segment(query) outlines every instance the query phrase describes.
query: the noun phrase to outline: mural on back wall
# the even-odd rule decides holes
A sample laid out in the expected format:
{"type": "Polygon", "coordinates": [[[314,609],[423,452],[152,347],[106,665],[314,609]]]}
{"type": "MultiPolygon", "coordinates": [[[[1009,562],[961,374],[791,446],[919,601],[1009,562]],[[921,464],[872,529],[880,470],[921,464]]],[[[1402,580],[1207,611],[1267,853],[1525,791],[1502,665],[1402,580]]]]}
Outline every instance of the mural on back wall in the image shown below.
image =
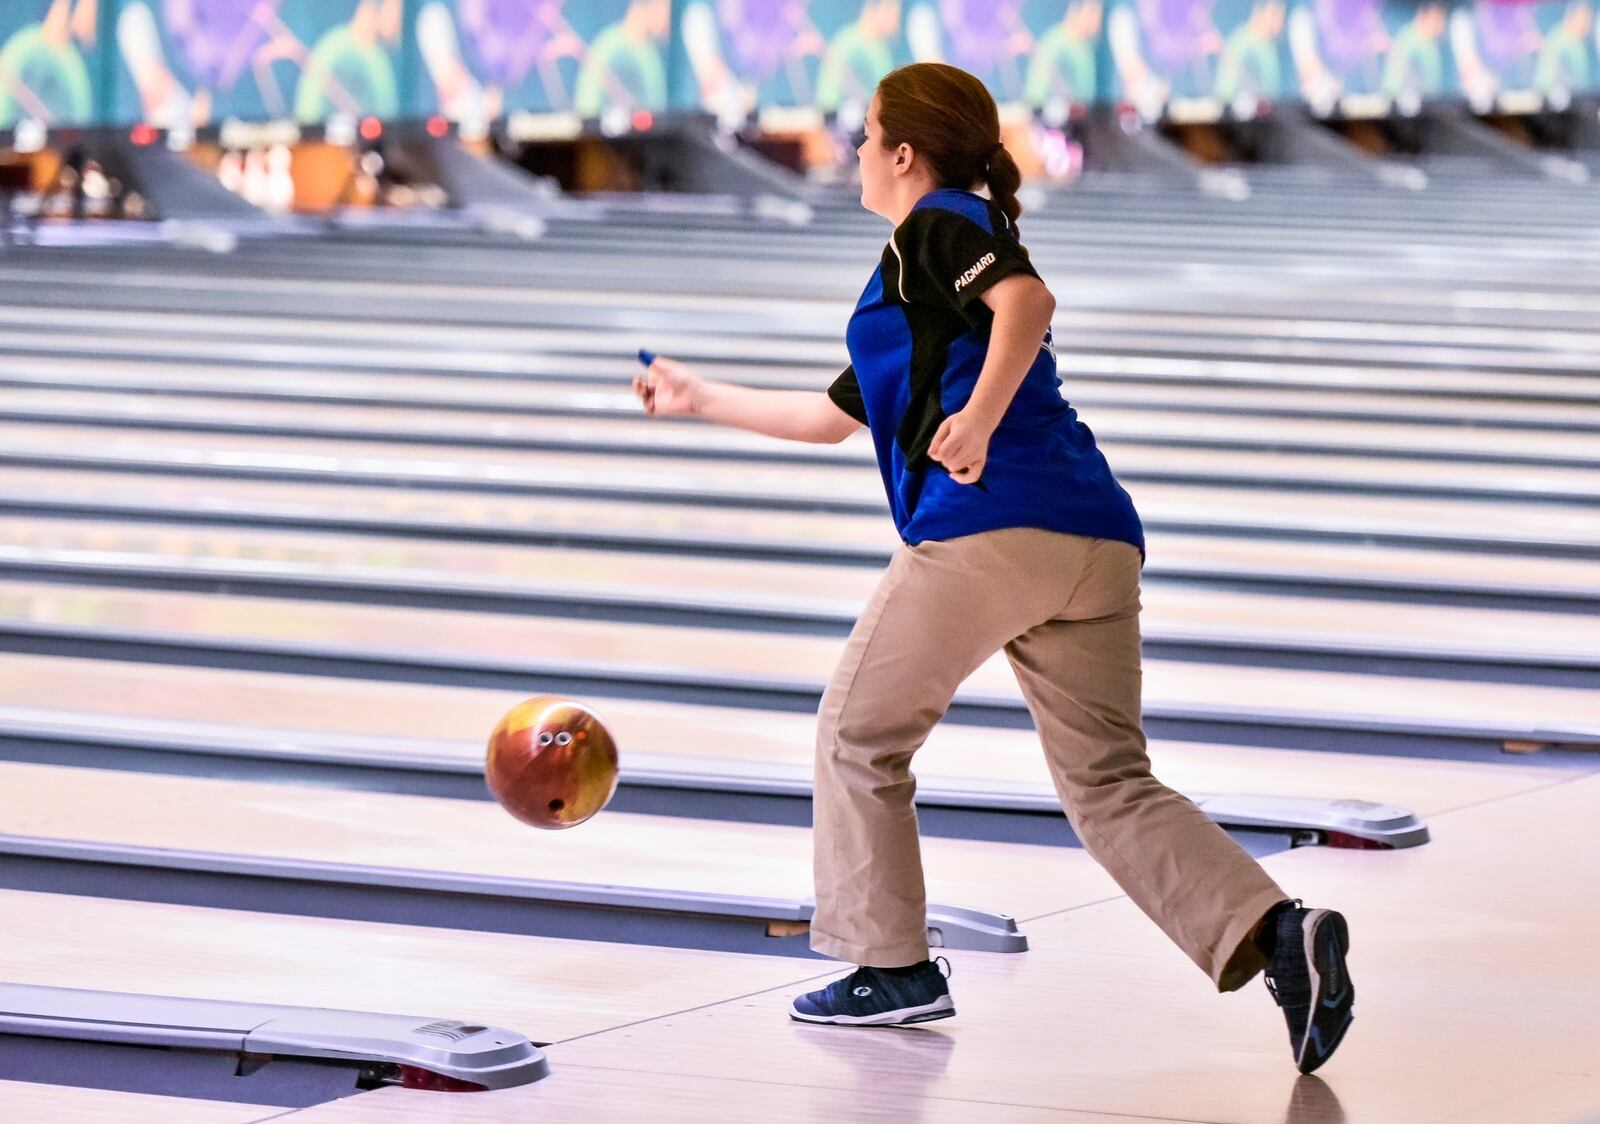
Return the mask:
{"type": "Polygon", "coordinates": [[[834,114],[846,128],[857,126],[878,80],[896,66],[913,61],[944,61],[978,74],[1002,105],[1031,107],[1061,121],[1072,106],[1089,104],[1096,96],[1104,0],[834,0],[687,0],[683,8],[679,41],[683,66],[676,81],[674,104],[710,111],[730,125],[740,124],[766,109],[766,117],[800,124],[834,114]]]}
{"type": "Polygon", "coordinates": [[[753,119],[803,130],[832,117],[841,136],[859,125],[874,86],[893,67],[915,60],[944,60],[979,75],[1011,115],[1028,108],[1055,127],[1091,101],[1128,105],[1149,121],[1248,117],[1285,99],[1304,100],[1316,114],[1362,116],[1416,112],[1428,98],[1461,98],[1476,111],[1519,113],[1562,107],[1600,88],[1599,0],[189,0],[0,0],[0,129],[140,122],[182,130],[233,121],[320,124],[339,118],[443,115],[482,126],[517,113],[627,122],[640,112],[673,108],[711,112],[732,127],[753,119]]]}
{"type": "Polygon", "coordinates": [[[97,81],[100,69],[99,8],[95,0],[10,0],[0,5],[0,129],[12,129],[25,122],[48,129],[94,124],[98,111],[97,81]]]}
{"type": "Polygon", "coordinates": [[[1099,49],[1104,13],[1103,0],[1074,0],[1062,10],[1060,4],[1052,5],[1054,15],[1040,30],[1029,61],[1026,85],[1026,103],[1057,124],[1065,118],[1070,107],[1089,104],[1099,99],[1099,49]]]}
{"type": "Polygon", "coordinates": [[[420,58],[419,77],[410,110],[419,116],[438,112],[455,121],[482,125],[512,112],[600,117],[609,110],[664,109],[668,98],[666,58],[671,30],[672,0],[587,0],[578,4],[559,0],[420,0],[412,41],[420,58]]]}
{"type": "Polygon", "coordinates": [[[1545,107],[1564,110],[1576,92],[1590,89],[1596,76],[1592,32],[1595,22],[1592,0],[1545,0],[1535,3],[1481,2],[1456,8],[1450,15],[1449,42],[1462,93],[1475,111],[1533,112],[1545,107]]]}
{"type": "Polygon", "coordinates": [[[1284,31],[1286,15],[1285,0],[1113,0],[1107,19],[1106,44],[1112,65],[1105,91],[1106,100],[1128,103],[1145,119],[1216,120],[1227,114],[1250,118],[1284,95],[1288,70],[1284,31]]]}
{"type": "Polygon", "coordinates": [[[1377,0],[1295,0],[1290,16],[1289,43],[1301,94],[1314,114],[1362,117],[1415,113],[1425,101],[1454,91],[1447,55],[1447,7],[1438,0],[1384,5],[1377,0]]]}
{"type": "Polygon", "coordinates": [[[979,77],[1002,104],[1025,101],[1028,63],[1037,40],[1024,19],[1022,0],[918,0],[910,6],[906,19],[906,34],[912,57],[918,61],[941,61],[955,65],[979,77]]]}
{"type": "Polygon", "coordinates": [[[677,93],[677,104],[698,107],[733,125],[748,119],[760,108],[808,112],[817,117],[836,114],[849,128],[859,124],[879,78],[908,59],[900,0],[687,0],[681,19],[682,75],[677,93]]]}
{"type": "Polygon", "coordinates": [[[201,127],[225,120],[323,122],[336,115],[394,117],[401,110],[397,58],[401,27],[402,0],[127,0],[119,5],[114,24],[118,64],[114,106],[120,120],[140,120],[160,128],[201,127]]]}

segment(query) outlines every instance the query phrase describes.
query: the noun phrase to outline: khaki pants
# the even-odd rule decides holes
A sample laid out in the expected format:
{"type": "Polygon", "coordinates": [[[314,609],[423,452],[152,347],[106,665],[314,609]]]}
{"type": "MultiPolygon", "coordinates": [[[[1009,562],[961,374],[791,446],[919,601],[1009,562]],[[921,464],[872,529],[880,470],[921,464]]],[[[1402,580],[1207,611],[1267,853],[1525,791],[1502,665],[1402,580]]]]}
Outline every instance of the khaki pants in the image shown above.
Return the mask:
{"type": "Polygon", "coordinates": [[[965,679],[995,652],[1005,649],[1035,722],[1063,808],[1082,843],[1130,897],[1224,991],[1240,988],[1264,965],[1248,935],[1268,909],[1288,897],[1252,858],[1188,799],[1163,785],[1151,774],[1141,722],[1139,553],[1129,544],[1028,528],[1013,528],[900,548],[854,630],[821,703],[817,744],[814,817],[816,903],[810,945],[823,954],[859,964],[891,968],[927,959],[926,906],[910,761],[965,679]]]}

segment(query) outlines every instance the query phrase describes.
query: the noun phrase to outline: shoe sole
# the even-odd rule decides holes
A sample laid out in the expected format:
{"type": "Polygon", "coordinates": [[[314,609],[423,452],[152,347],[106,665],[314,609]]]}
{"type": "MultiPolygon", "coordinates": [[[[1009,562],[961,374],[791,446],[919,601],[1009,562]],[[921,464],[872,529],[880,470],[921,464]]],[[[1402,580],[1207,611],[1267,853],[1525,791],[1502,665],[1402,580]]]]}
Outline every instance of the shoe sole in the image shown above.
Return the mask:
{"type": "Polygon", "coordinates": [[[1353,1019],[1354,989],[1344,962],[1350,943],[1347,924],[1342,914],[1329,910],[1311,910],[1303,923],[1304,949],[1311,985],[1311,1001],[1307,1023],[1296,1059],[1297,1068],[1303,1073],[1311,1073],[1330,1058],[1341,1042],[1353,1019]]]}
{"type": "Polygon", "coordinates": [[[835,1015],[831,1016],[803,1014],[791,1008],[790,1016],[793,1020],[816,1024],[858,1026],[881,1026],[912,1025],[952,1017],[956,1012],[951,997],[947,995],[930,1004],[864,1016],[835,1015]]]}

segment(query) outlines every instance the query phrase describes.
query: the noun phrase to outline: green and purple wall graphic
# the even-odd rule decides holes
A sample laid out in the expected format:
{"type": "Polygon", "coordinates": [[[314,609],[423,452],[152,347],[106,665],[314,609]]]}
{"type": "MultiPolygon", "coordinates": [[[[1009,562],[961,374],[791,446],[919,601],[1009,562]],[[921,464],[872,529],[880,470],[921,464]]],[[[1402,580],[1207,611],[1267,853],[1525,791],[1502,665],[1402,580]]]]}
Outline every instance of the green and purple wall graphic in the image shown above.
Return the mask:
{"type": "Polygon", "coordinates": [[[904,7],[899,0],[684,0],[678,5],[676,105],[709,111],[730,124],[743,121],[761,109],[836,114],[852,125],[859,123],[878,80],[896,66],[909,61],[904,31],[904,7]]]}
{"type": "Polygon", "coordinates": [[[918,61],[944,61],[981,77],[1001,105],[1028,106],[1055,121],[1064,120],[1073,106],[1087,105],[1097,99],[1101,83],[1100,61],[1104,11],[1102,0],[913,0],[905,22],[911,57],[918,61]]]}
{"type": "Polygon", "coordinates": [[[1285,96],[1291,81],[1284,31],[1287,15],[1286,0],[1111,0],[1106,17],[1105,46],[1106,78],[1101,90],[1104,101],[1131,105],[1143,118],[1209,121],[1228,115],[1251,118],[1285,96]]]}
{"type": "Polygon", "coordinates": [[[416,54],[408,69],[415,79],[408,109],[414,117],[439,113],[454,121],[482,125],[512,113],[565,114],[584,119],[601,118],[609,111],[662,110],[668,107],[668,54],[673,12],[672,0],[418,0],[408,18],[408,45],[416,54]]]}
{"type": "Polygon", "coordinates": [[[203,128],[229,119],[320,124],[335,116],[393,118],[401,113],[399,53],[403,12],[402,0],[121,0],[115,11],[114,44],[117,60],[113,112],[118,121],[140,121],[164,129],[203,128]]]}
{"type": "Polygon", "coordinates": [[[1456,93],[1448,55],[1448,8],[1439,0],[1385,4],[1375,0],[1292,0],[1288,36],[1300,96],[1315,114],[1367,117],[1415,113],[1425,102],[1456,93]]]}
{"type": "Polygon", "coordinates": [[[1280,101],[1301,101],[1320,115],[1369,116],[1415,112],[1430,99],[1454,99],[1480,112],[1534,112],[1600,93],[1600,0],[0,0],[0,130],[143,124],[182,131],[237,121],[324,124],[335,118],[442,116],[485,127],[521,113],[630,122],[663,110],[708,111],[732,126],[756,118],[802,125],[835,116],[846,128],[858,125],[879,78],[910,61],[946,61],[979,75],[1003,106],[1030,109],[1055,125],[1089,102],[1128,105],[1151,121],[1248,117],[1280,101]]]}
{"type": "Polygon", "coordinates": [[[104,42],[97,0],[5,0],[0,3],[0,130],[12,130],[27,122],[43,130],[87,126],[100,121],[104,42]]]}
{"type": "Polygon", "coordinates": [[[1449,15],[1449,44],[1460,91],[1476,112],[1532,113],[1543,108],[1564,109],[1576,93],[1593,89],[1597,80],[1594,2],[1590,0],[1542,0],[1538,2],[1481,2],[1460,5],[1449,15]]]}

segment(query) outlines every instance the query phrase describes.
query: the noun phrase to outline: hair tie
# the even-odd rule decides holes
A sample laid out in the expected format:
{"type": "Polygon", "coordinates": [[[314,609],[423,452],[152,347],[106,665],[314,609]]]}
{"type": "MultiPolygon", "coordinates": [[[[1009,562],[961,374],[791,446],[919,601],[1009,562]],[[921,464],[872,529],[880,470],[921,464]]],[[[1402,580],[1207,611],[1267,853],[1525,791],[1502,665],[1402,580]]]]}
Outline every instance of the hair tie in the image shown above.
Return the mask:
{"type": "Polygon", "coordinates": [[[1004,150],[1004,144],[1000,141],[996,141],[985,150],[982,158],[984,168],[987,173],[990,169],[994,157],[1004,150]]]}

